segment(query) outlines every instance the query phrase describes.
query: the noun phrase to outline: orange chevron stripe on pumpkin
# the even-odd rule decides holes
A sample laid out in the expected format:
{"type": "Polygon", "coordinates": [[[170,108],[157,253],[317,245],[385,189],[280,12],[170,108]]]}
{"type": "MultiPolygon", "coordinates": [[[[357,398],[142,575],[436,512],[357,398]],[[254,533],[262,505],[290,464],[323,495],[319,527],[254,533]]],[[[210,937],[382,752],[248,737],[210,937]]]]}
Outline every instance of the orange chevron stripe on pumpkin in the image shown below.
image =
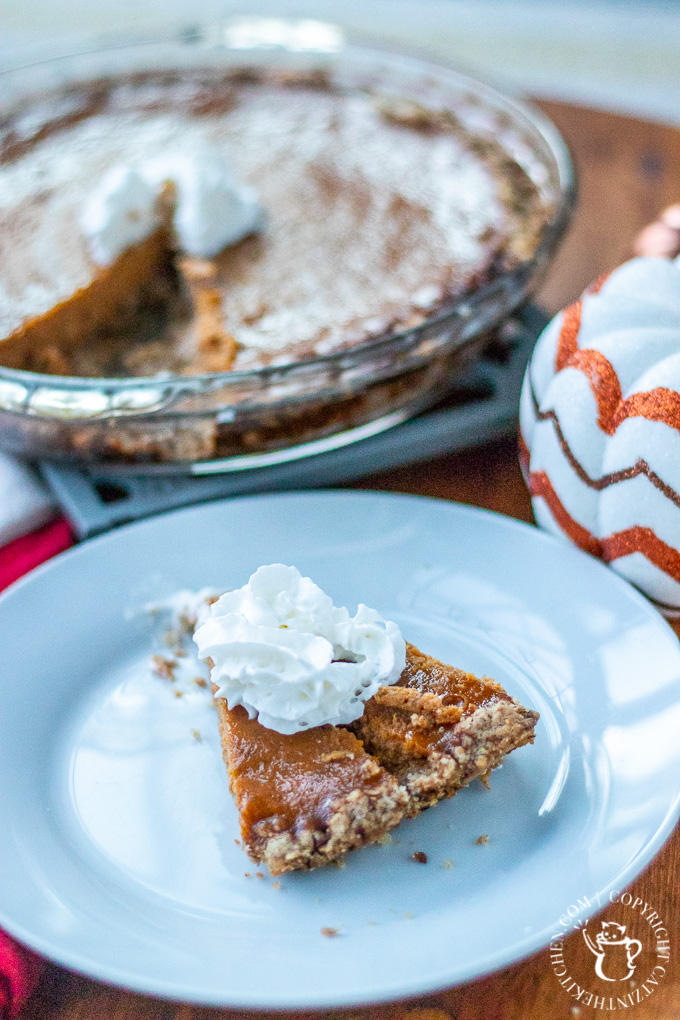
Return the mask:
{"type": "Polygon", "coordinates": [[[578,546],[585,551],[609,562],[637,552],[643,555],[652,564],[680,583],[680,553],[657,536],[653,529],[641,526],[633,526],[601,539],[599,539],[578,523],[566,510],[545,472],[533,472],[530,476],[530,485],[532,496],[542,498],[545,502],[562,531],[578,546]]]}

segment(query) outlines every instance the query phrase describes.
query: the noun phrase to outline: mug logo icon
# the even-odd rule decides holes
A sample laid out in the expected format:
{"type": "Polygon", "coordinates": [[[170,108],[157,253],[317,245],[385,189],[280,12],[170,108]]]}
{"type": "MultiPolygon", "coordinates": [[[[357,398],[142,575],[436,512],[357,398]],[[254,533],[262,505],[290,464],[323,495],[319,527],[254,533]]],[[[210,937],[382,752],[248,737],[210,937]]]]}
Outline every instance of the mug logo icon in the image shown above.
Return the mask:
{"type": "Polygon", "coordinates": [[[642,950],[642,945],[640,941],[626,936],[626,926],[613,922],[601,922],[601,931],[592,939],[586,927],[582,933],[587,946],[596,958],[595,972],[598,977],[605,981],[621,981],[629,979],[634,973],[636,966],[634,962],[642,950]],[[605,973],[605,969],[610,973],[614,972],[618,975],[613,977],[605,973]],[[620,971],[627,968],[627,973],[620,975],[620,971]]]}

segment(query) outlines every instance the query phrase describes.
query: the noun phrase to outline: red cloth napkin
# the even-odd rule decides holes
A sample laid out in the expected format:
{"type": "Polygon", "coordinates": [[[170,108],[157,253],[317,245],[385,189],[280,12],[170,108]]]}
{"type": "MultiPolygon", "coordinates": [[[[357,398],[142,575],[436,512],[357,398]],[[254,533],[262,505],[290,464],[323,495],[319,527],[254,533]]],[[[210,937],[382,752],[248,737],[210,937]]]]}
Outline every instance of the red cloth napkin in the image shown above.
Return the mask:
{"type": "MultiPolygon", "coordinates": [[[[73,543],[74,539],[66,519],[59,518],[30,533],[11,542],[0,549],[0,591],[34,567],[67,548],[73,543]]],[[[14,1018],[35,987],[43,967],[42,959],[16,942],[0,929],[0,1018],[14,1018]]]]}
{"type": "Polygon", "coordinates": [[[43,960],[16,942],[0,929],[0,1017],[12,1018],[16,1016],[24,1003],[34,989],[43,967],[43,960]]]}
{"type": "Polygon", "coordinates": [[[42,527],[7,544],[0,549],[0,591],[27,572],[46,560],[69,547],[75,539],[65,518],[57,518],[42,527]]]}

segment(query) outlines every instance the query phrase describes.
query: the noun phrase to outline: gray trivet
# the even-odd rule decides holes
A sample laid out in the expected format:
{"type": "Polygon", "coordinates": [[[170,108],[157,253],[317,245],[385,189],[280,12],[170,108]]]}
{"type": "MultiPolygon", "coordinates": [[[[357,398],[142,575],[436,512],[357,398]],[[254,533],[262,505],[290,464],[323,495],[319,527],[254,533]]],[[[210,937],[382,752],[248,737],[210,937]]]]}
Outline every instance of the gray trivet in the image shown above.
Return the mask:
{"type": "Polygon", "coordinates": [[[174,508],[211,499],[249,493],[333,485],[490,441],[516,427],[520,388],[525,367],[539,333],[547,321],[541,310],[529,305],[503,327],[499,339],[480,360],[457,381],[448,396],[435,407],[410,420],[369,437],[352,441],[345,446],[280,464],[199,475],[134,475],[101,466],[86,469],[48,463],[40,465],[44,476],[80,538],[90,537],[112,527],[174,508]]]}

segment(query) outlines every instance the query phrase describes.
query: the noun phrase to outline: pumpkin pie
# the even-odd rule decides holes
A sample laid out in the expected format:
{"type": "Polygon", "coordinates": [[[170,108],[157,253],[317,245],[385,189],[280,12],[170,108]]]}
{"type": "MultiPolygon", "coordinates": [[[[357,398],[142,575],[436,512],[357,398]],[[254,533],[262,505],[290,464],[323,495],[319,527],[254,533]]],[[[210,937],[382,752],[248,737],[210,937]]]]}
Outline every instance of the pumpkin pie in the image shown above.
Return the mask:
{"type": "Polygon", "coordinates": [[[221,742],[230,785],[239,812],[243,847],[253,860],[266,863],[272,875],[321,866],[364,844],[381,841],[401,820],[453,794],[477,777],[487,784],[489,774],[511,750],[533,741],[537,713],[524,708],[492,680],[463,672],[407,645],[406,666],[395,686],[383,686],[367,703],[362,717],[349,727],[323,726],[287,735],[266,728],[239,706],[230,711],[224,698],[216,698],[221,742]]]}
{"type": "MultiPolygon", "coordinates": [[[[452,300],[532,255],[549,209],[528,174],[491,138],[482,143],[452,114],[428,110],[414,102],[388,100],[364,88],[332,81],[328,75],[206,68],[141,73],[82,83],[28,100],[7,114],[0,127],[0,364],[63,374],[101,376],[259,368],[331,353],[414,326],[452,300]],[[104,269],[95,262],[80,225],[83,201],[109,170],[156,158],[179,147],[190,153],[207,146],[224,155],[239,180],[255,189],[267,213],[265,230],[217,253],[198,303],[171,298],[182,289],[171,241],[164,231],[137,242],[104,269]],[[133,328],[135,314],[161,302],[171,307],[169,319],[154,331],[133,328]]],[[[195,273],[187,289],[198,290],[195,273]]]]}

